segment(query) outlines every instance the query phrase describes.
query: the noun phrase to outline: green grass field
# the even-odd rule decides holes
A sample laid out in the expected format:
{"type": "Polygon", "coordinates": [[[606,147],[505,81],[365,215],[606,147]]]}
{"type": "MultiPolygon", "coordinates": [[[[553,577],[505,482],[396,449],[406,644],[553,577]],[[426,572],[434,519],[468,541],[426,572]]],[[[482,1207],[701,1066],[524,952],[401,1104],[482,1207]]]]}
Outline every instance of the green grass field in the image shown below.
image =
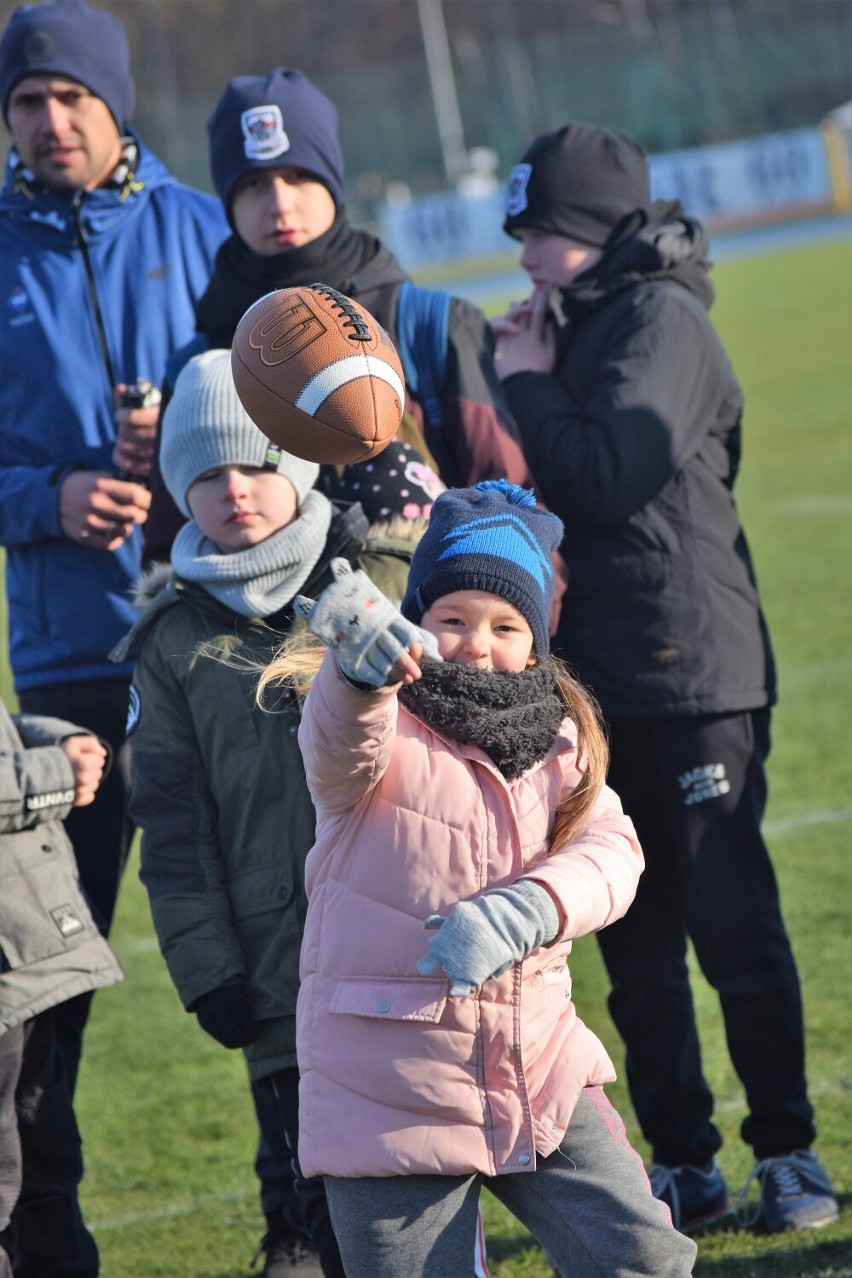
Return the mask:
{"type": "MultiPolygon", "coordinates": [[[[821,1230],[767,1239],[734,1230],[700,1239],[698,1278],[852,1278],[852,1065],[848,987],[850,975],[849,904],[852,894],[852,749],[848,689],[852,676],[852,537],[852,435],[849,420],[852,384],[852,256],[848,244],[806,249],[719,266],[714,275],[720,296],[714,314],[747,393],[745,456],[738,497],[753,549],[781,671],[781,700],[775,720],[768,831],[803,982],[809,1043],[809,1077],[820,1133],[817,1149],[833,1175],[843,1208],[840,1222],[821,1230]]],[[[241,1055],[218,1048],[182,1011],[156,947],[134,862],[123,887],[113,941],[128,976],[125,984],[97,994],[87,1042],[77,1105],[86,1144],[85,1210],[102,1249],[104,1278],[239,1278],[246,1275],[262,1226],[253,1174],[254,1126],[241,1055]]],[[[741,1185],[751,1166],[750,1153],[737,1138],[744,1097],[727,1059],[715,997],[695,976],[705,1061],[726,1143],[720,1159],[732,1186],[741,1185]]],[[[484,1205],[493,1278],[550,1278],[550,1269],[525,1232],[486,1194],[484,1205]]],[[[606,1011],[606,984],[593,937],[578,943],[572,967],[578,1008],[620,1063],[620,1048],[606,1011]]],[[[610,1090],[643,1154],[625,1090],[619,1082],[610,1090]]],[[[9,677],[0,673],[4,695],[9,693],[9,677]]]]}

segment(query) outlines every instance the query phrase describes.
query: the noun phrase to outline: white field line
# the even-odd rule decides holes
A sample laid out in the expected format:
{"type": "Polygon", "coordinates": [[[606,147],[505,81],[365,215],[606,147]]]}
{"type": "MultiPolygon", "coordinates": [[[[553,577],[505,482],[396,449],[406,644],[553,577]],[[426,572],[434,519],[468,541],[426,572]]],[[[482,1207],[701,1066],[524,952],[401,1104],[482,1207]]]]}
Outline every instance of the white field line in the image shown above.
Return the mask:
{"type": "MultiPolygon", "coordinates": [[[[92,1219],[91,1203],[87,1205],[86,1224],[95,1233],[126,1228],[155,1221],[185,1217],[216,1207],[241,1205],[250,1198],[256,1198],[258,1191],[255,1187],[239,1193],[213,1194],[195,1198],[191,1203],[180,1205],[164,1204],[146,1211],[132,1212],[98,1221],[92,1219]]],[[[258,1205],[258,1231],[262,1232],[263,1218],[258,1205]]]]}
{"type": "Polygon", "coordinates": [[[852,820],[852,808],[832,810],[817,810],[796,814],[789,817],[766,821],[763,825],[763,833],[769,836],[781,835],[817,825],[846,823],[852,820]]]}

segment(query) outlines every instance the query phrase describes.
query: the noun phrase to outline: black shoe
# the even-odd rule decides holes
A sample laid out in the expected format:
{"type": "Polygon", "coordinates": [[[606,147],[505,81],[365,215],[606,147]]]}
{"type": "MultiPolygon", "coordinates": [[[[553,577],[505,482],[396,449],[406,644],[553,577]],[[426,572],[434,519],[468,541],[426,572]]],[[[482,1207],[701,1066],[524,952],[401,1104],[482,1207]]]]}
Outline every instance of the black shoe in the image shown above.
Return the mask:
{"type": "Polygon", "coordinates": [[[278,1216],[267,1216],[268,1229],[261,1241],[252,1263],[252,1268],[256,1265],[261,1256],[265,1254],[265,1262],[260,1278],[322,1278],[323,1272],[317,1257],[303,1238],[284,1225],[278,1216]]]}

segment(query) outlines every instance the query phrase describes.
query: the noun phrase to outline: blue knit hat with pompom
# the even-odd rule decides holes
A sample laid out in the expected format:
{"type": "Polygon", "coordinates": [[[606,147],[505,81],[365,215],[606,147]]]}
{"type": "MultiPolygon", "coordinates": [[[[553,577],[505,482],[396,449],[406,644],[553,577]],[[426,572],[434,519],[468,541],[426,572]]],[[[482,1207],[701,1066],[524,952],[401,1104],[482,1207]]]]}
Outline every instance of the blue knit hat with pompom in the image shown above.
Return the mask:
{"type": "Polygon", "coordinates": [[[424,613],[439,597],[461,590],[481,590],[505,598],[525,617],[533,633],[536,656],[542,661],[549,652],[549,616],[554,587],[554,575],[551,557],[560,544],[565,530],[557,516],[536,506],[535,494],[504,479],[482,482],[469,488],[446,490],[435,499],[428,528],[414,551],[401,610],[408,620],[418,624],[424,613]]]}

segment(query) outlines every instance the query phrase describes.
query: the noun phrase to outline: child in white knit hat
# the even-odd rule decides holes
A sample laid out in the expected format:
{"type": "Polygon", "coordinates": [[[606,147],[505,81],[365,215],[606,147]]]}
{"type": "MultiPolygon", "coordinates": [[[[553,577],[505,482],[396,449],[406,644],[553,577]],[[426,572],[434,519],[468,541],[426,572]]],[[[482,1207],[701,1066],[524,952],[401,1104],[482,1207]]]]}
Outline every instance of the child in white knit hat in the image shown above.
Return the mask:
{"type": "MultiPolygon", "coordinates": [[[[189,518],[173,546],[172,566],[158,565],[140,582],[139,601],[146,609],[121,646],[121,655],[138,651],[132,694],[133,818],[143,829],[141,868],[160,945],[184,1006],[224,1047],[244,1049],[252,1081],[266,1079],[278,1098],[286,1136],[295,1151],[297,1131],[295,1021],[299,952],[306,907],[303,864],[314,837],[314,818],[297,739],[300,712],[295,696],[283,694],[267,714],[254,703],[254,681],[245,667],[267,662],[295,621],[291,603],[299,592],[318,593],[333,580],[329,562],[340,557],[363,569],[393,597],[402,597],[416,530],[408,523],[409,542],[371,534],[359,504],[340,509],[313,488],[319,467],[272,447],[243,410],[233,384],[228,351],[214,350],[195,357],[181,370],[162,425],[161,469],[174,500],[189,518]]],[[[342,1274],[320,1181],[302,1184],[302,1218],[291,1221],[292,1263],[300,1273],[320,1273],[310,1253],[318,1252],[324,1274],[342,1274]]]]}

